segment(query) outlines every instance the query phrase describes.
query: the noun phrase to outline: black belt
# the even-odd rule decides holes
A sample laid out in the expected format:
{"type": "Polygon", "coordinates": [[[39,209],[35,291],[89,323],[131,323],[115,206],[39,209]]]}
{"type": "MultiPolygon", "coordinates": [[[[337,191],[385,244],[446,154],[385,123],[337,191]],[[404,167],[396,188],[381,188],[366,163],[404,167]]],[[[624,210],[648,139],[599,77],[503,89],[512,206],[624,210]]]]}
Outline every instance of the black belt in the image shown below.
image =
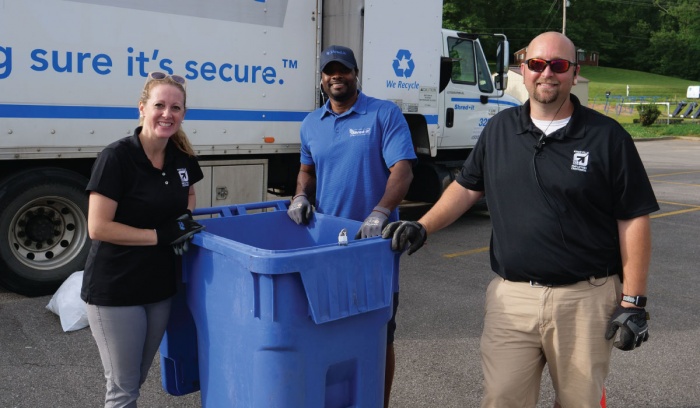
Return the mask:
{"type": "Polygon", "coordinates": [[[575,284],[584,281],[594,279],[605,278],[611,276],[617,275],[617,272],[610,272],[606,271],[606,272],[597,273],[585,278],[574,281],[568,282],[550,282],[534,280],[529,281],[531,287],[556,287],[567,286],[575,284]]]}

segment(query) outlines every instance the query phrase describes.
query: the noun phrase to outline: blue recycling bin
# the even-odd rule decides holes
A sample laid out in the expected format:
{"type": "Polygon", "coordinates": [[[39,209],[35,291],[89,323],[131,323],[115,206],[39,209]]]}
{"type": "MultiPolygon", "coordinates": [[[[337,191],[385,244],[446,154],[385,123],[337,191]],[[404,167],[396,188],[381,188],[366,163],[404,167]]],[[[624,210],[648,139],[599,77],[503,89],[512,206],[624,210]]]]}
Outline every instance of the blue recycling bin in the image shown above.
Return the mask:
{"type": "Polygon", "coordinates": [[[200,220],[207,230],[194,236],[190,250],[183,256],[182,287],[174,301],[170,322],[160,348],[162,385],[171,395],[181,395],[200,390],[203,407],[290,408],[381,407],[383,396],[387,325],[392,313],[392,292],[398,280],[398,254],[391,251],[389,241],[378,238],[354,240],[354,233],[362,226],[360,222],[316,213],[307,227],[296,225],[286,214],[288,201],[267,202],[199,210],[194,214],[216,214],[215,218],[200,220]],[[338,236],[342,229],[347,229],[349,245],[338,245],[338,236]],[[273,211],[252,214],[247,212],[258,207],[273,211]]]}

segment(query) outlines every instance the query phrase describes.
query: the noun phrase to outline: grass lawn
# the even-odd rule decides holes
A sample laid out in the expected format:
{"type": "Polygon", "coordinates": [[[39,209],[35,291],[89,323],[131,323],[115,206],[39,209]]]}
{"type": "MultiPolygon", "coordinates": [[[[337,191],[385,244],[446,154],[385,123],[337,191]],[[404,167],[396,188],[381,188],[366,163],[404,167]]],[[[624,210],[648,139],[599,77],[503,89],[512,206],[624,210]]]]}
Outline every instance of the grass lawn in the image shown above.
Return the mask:
{"type": "Polygon", "coordinates": [[[598,103],[604,103],[606,96],[606,92],[610,92],[612,97],[639,98],[644,97],[649,99],[654,98],[658,101],[678,102],[686,99],[687,86],[700,84],[693,81],[664,76],[637,71],[603,67],[587,66],[581,66],[580,75],[589,80],[589,99],[594,100],[598,103]],[[628,84],[630,88],[627,96],[627,89],[628,84]]]}
{"type": "MultiPolygon", "coordinates": [[[[656,124],[646,127],[633,123],[634,119],[638,119],[639,115],[636,110],[628,105],[621,105],[619,109],[617,105],[623,98],[627,102],[638,101],[642,100],[652,102],[669,102],[672,113],[679,101],[687,101],[686,94],[688,86],[700,84],[692,81],[642,72],[614,68],[587,66],[582,66],[580,75],[589,80],[589,95],[588,106],[599,111],[616,120],[635,138],[650,138],[672,136],[691,136],[700,138],[700,120],[684,119],[682,123],[670,124],[656,124]],[[604,111],[606,94],[609,90],[610,94],[608,113],[604,111]],[[629,97],[626,93],[629,84],[629,97]]],[[[658,121],[663,122],[667,115],[667,107],[659,106],[661,114],[658,121]]]]}
{"type": "Polygon", "coordinates": [[[635,124],[629,123],[621,125],[635,138],[652,138],[674,136],[686,136],[697,137],[700,142],[700,124],[673,124],[669,125],[663,124],[655,124],[644,128],[641,124],[635,124]]]}
{"type": "Polygon", "coordinates": [[[654,125],[644,127],[638,123],[634,123],[634,119],[639,119],[639,114],[635,111],[633,112],[626,108],[618,115],[614,109],[609,110],[606,114],[603,109],[603,104],[592,105],[590,101],[588,106],[616,120],[635,138],[651,138],[673,136],[688,136],[697,137],[700,141],[700,120],[684,119],[682,123],[673,123],[669,124],[663,123],[666,118],[666,111],[662,109],[662,114],[654,125]]]}

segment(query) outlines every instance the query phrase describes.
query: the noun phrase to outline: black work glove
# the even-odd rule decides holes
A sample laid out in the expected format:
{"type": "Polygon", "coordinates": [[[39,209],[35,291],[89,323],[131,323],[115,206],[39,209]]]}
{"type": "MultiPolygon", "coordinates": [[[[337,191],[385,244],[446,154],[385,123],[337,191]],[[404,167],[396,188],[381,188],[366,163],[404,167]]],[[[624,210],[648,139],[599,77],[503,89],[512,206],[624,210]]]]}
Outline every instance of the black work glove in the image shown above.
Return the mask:
{"type": "Polygon", "coordinates": [[[206,228],[192,219],[191,212],[189,211],[176,219],[168,221],[156,229],[158,245],[171,245],[174,251],[177,255],[181,255],[188,250],[188,243],[194,234],[206,228]]]}
{"type": "Polygon", "coordinates": [[[393,251],[403,251],[408,245],[408,255],[410,255],[423,246],[427,238],[427,233],[423,225],[417,222],[411,221],[397,221],[389,224],[385,227],[382,233],[382,238],[387,239],[392,238],[391,246],[393,251]]]}
{"type": "Polygon", "coordinates": [[[370,214],[364,221],[360,228],[355,235],[355,239],[359,239],[380,236],[384,227],[388,224],[388,217],[391,213],[390,210],[380,206],[376,206],[370,214]]]}
{"type": "Polygon", "coordinates": [[[608,340],[612,339],[619,328],[620,332],[619,339],[614,342],[614,346],[621,350],[628,351],[638,347],[649,338],[647,320],[649,319],[648,315],[644,308],[628,308],[618,305],[609,322],[605,337],[608,340]]]}
{"type": "Polygon", "coordinates": [[[308,224],[313,213],[313,208],[305,195],[300,194],[294,197],[293,198],[289,206],[287,213],[290,218],[297,224],[301,224],[306,225],[308,224]]]}

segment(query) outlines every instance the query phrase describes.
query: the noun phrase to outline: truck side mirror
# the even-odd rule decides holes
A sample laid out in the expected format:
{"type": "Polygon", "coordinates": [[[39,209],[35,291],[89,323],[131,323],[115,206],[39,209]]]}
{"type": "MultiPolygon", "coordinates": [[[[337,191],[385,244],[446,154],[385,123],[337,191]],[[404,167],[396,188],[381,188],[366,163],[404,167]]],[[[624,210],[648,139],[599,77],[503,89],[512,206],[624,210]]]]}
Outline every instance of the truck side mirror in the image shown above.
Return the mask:
{"type": "Polygon", "coordinates": [[[498,44],[496,59],[496,74],[494,80],[496,89],[503,92],[507,87],[508,77],[507,77],[509,66],[509,43],[505,40],[501,40],[498,44]]]}
{"type": "Polygon", "coordinates": [[[441,57],[440,65],[440,69],[439,94],[446,88],[450,81],[452,76],[452,68],[454,62],[460,60],[447,57],[441,57]]]}

